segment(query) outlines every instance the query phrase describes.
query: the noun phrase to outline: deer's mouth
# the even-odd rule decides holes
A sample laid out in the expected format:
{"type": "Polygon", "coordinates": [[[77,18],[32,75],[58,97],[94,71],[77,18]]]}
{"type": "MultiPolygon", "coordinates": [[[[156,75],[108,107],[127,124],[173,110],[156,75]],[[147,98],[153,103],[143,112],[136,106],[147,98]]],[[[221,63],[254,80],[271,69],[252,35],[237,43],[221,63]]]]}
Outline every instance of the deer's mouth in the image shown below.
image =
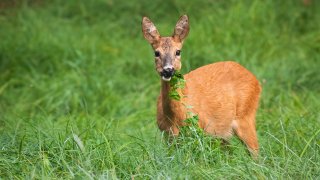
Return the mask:
{"type": "Polygon", "coordinates": [[[162,80],[166,81],[170,81],[172,77],[174,74],[174,70],[173,69],[169,71],[167,70],[163,70],[160,74],[160,75],[162,79],[162,80]]]}
{"type": "Polygon", "coordinates": [[[167,82],[171,80],[171,77],[169,77],[161,76],[162,80],[167,82]]]}

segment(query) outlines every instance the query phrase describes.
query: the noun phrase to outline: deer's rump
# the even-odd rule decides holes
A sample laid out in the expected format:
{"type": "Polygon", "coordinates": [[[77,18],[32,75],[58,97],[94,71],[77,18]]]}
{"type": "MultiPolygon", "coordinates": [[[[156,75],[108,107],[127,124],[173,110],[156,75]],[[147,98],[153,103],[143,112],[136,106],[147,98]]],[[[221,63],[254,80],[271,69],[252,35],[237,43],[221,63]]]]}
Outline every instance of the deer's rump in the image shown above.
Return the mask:
{"type": "Polygon", "coordinates": [[[244,123],[245,118],[248,114],[255,113],[258,105],[258,101],[261,89],[258,81],[254,75],[242,66],[234,62],[228,61],[226,62],[220,62],[207,65],[199,68],[185,75],[186,86],[182,93],[186,96],[183,100],[185,104],[192,106],[191,112],[199,115],[199,124],[206,132],[224,138],[229,138],[232,134],[232,130],[241,123],[244,123]]]}

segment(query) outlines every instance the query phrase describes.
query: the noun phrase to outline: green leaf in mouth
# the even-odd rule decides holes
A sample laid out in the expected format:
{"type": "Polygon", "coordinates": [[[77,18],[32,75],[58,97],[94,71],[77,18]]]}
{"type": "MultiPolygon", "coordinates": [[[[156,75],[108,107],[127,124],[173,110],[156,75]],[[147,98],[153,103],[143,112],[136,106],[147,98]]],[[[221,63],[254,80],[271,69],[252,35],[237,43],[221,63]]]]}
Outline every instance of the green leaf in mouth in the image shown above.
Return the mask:
{"type": "Polygon", "coordinates": [[[181,98],[181,97],[177,91],[180,87],[180,89],[185,87],[185,81],[183,75],[178,71],[176,71],[170,81],[170,84],[171,88],[169,92],[169,97],[172,99],[179,101],[181,98]]]}

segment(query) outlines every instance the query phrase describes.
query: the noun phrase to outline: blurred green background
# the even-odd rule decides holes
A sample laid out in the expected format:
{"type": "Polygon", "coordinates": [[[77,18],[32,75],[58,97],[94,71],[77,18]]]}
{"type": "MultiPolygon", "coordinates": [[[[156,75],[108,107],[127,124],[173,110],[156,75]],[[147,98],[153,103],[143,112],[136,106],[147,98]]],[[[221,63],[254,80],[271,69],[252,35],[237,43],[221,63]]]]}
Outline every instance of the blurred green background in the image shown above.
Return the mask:
{"type": "Polygon", "coordinates": [[[68,0],[24,0],[0,0],[0,178],[57,178],[120,179],[136,178],[141,179],[186,179],[207,178],[282,179],[316,179],[320,177],[320,36],[320,3],[314,0],[307,3],[301,0],[282,1],[238,0],[159,1],[94,0],[90,1],[68,0]],[[187,143],[178,147],[170,147],[161,139],[161,134],[156,125],[156,99],[160,91],[160,80],[154,69],[153,51],[143,36],[141,30],[142,15],[151,18],[163,36],[172,34],[175,23],[182,14],[188,14],[190,19],[190,32],[182,51],[182,68],[184,73],[206,64],[226,60],[233,60],[240,63],[256,75],[264,87],[257,119],[257,126],[261,151],[260,162],[253,161],[247,154],[246,149],[236,137],[231,140],[231,152],[214,149],[202,152],[190,150],[187,143]]]}

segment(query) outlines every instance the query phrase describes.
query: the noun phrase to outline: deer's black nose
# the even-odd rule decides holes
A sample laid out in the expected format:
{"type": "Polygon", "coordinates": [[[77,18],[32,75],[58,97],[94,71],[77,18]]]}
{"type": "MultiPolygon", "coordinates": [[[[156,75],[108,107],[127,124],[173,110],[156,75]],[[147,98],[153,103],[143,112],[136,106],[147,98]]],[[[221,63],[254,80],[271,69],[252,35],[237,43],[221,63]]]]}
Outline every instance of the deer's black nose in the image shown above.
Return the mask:
{"type": "Polygon", "coordinates": [[[168,68],[164,68],[162,72],[161,71],[161,75],[165,77],[165,78],[169,78],[173,76],[174,74],[174,68],[170,68],[172,67],[168,68]]]}

